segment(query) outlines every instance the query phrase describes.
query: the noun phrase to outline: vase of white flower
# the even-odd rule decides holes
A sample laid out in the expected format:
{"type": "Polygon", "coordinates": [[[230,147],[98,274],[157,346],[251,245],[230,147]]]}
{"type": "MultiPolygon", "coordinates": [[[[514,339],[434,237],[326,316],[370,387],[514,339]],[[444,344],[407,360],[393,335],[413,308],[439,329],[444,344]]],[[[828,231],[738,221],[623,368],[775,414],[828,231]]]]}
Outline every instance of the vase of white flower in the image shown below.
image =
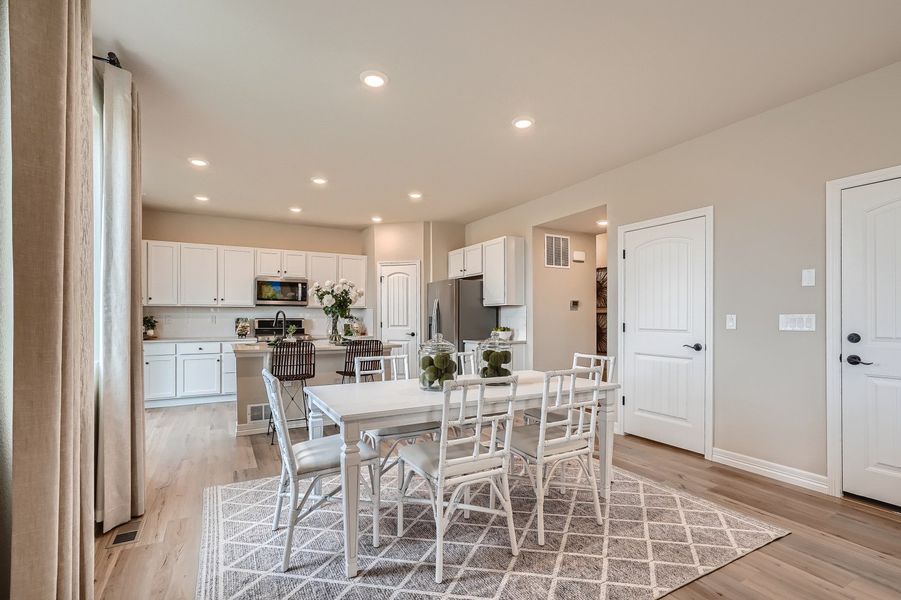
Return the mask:
{"type": "Polygon", "coordinates": [[[340,344],[343,338],[338,328],[338,318],[350,318],[350,307],[363,296],[363,290],[358,288],[355,283],[342,278],[336,283],[328,280],[323,283],[315,282],[312,290],[329,319],[329,341],[334,344],[340,344]]]}

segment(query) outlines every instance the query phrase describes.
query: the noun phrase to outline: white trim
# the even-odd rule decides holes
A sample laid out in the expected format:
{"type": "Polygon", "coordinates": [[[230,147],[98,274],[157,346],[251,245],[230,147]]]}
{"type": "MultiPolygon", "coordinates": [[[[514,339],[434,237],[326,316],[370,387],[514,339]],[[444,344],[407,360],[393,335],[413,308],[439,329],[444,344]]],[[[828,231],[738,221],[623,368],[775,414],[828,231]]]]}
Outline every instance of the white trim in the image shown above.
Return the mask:
{"type": "Polygon", "coordinates": [[[381,301],[382,284],[381,279],[381,270],[382,266],[393,266],[414,265],[416,268],[416,281],[418,316],[416,323],[416,334],[415,339],[418,344],[426,341],[421,338],[423,328],[424,314],[424,296],[422,286],[422,269],[421,260],[417,259],[410,259],[408,260],[380,261],[376,262],[376,281],[377,289],[376,308],[374,314],[374,319],[373,328],[376,332],[375,338],[382,340],[381,315],[382,308],[381,301]]]}
{"type": "Polygon", "coordinates": [[[180,397],[168,399],[146,400],[144,404],[145,409],[165,407],[185,406],[225,402],[236,402],[236,394],[229,394],[227,395],[197,396],[198,397],[180,397]]]}
{"type": "Polygon", "coordinates": [[[711,461],[753,473],[820,493],[827,493],[827,476],[817,474],[780,464],[722,449],[714,448],[712,452],[711,461]]]}
{"type": "MultiPolygon", "coordinates": [[[[255,421],[236,425],[235,436],[245,436],[257,434],[263,434],[267,433],[268,427],[268,419],[261,421],[255,421]]],[[[290,429],[306,428],[306,426],[299,421],[293,423],[289,422],[288,427],[290,429]]]]}
{"type": "MultiPolygon", "coordinates": [[[[623,326],[625,285],[623,286],[625,266],[622,252],[624,248],[624,237],[626,232],[679,222],[700,217],[705,217],[705,261],[706,265],[705,308],[705,364],[706,374],[705,391],[704,458],[711,460],[713,450],[714,402],[713,392],[714,318],[714,211],[713,205],[625,225],[617,226],[617,330],[618,334],[617,353],[617,382],[623,383],[623,371],[625,362],[623,326]]],[[[618,417],[615,428],[616,433],[624,434],[624,419],[618,418],[624,414],[619,411],[621,404],[618,396],[617,403],[618,417]]],[[[617,393],[622,394],[622,388],[617,393]]]]}
{"type": "Polygon", "coordinates": [[[827,483],[828,493],[833,496],[841,496],[843,492],[842,473],[842,422],[841,363],[838,359],[841,353],[842,336],[841,321],[841,229],[842,225],[841,198],[843,190],[888,180],[901,178],[901,165],[826,182],[826,348],[825,352],[827,419],[827,483]]]}

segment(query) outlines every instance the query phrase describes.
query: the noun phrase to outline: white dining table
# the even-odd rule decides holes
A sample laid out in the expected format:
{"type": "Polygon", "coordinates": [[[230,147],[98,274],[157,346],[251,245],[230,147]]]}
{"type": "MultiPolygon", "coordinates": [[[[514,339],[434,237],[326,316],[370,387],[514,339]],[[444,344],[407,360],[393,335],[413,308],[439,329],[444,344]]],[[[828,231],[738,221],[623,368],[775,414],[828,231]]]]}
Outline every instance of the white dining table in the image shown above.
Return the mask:
{"type": "MultiPolygon", "coordinates": [[[[341,458],[343,497],[345,564],[347,577],[355,577],[358,572],[359,467],[360,461],[358,445],[364,430],[442,420],[443,393],[420,389],[418,379],[405,380],[310,386],[305,388],[310,409],[309,428],[310,439],[322,437],[326,417],[338,425],[343,441],[341,458]]],[[[600,466],[603,497],[608,497],[613,474],[612,468],[613,428],[616,417],[615,392],[620,386],[615,383],[602,383],[598,430],[601,453],[600,466]]],[[[519,377],[515,406],[516,410],[539,407],[542,399],[544,372],[528,370],[514,372],[519,377]]],[[[504,387],[494,388],[488,387],[485,394],[486,408],[502,410],[506,408],[500,406],[508,392],[504,387]],[[492,404],[492,398],[497,398],[497,405],[492,404]]],[[[591,393],[592,385],[588,379],[576,379],[576,392],[591,393]]],[[[568,390],[568,382],[563,388],[568,390]]]]}

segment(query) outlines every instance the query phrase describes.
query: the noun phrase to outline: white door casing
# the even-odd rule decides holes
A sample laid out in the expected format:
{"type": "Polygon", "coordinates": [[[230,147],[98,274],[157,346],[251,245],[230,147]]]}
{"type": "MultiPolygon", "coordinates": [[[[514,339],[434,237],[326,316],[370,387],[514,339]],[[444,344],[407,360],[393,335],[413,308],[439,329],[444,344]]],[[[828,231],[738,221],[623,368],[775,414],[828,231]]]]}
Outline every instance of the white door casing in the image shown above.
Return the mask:
{"type": "Polygon", "coordinates": [[[621,338],[624,428],[625,432],[708,455],[713,444],[709,429],[711,377],[709,312],[712,295],[712,270],[709,266],[711,214],[693,212],[649,223],[645,228],[637,224],[620,230],[621,246],[625,251],[625,258],[620,260],[622,303],[620,322],[626,326],[621,338]]]}
{"type": "Polygon", "coordinates": [[[892,504],[901,505],[901,178],[841,190],[841,324],[842,472],[843,490],[892,504]],[[848,336],[859,335],[859,341],[853,342],[848,336]]]}
{"type": "Polygon", "coordinates": [[[402,263],[378,263],[380,339],[385,343],[397,343],[403,345],[393,354],[407,354],[410,358],[411,370],[417,365],[421,305],[420,297],[419,266],[418,262],[406,262],[402,263]]]}

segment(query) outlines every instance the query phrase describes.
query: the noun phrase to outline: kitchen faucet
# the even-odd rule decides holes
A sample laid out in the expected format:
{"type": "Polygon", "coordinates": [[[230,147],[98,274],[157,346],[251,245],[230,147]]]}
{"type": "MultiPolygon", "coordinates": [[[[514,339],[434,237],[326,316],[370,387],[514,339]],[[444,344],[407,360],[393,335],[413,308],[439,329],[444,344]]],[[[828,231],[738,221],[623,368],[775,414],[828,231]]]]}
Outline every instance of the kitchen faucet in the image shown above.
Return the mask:
{"type": "Polygon", "coordinates": [[[286,315],[283,310],[279,310],[276,314],[273,324],[274,328],[278,323],[280,315],[281,317],[281,339],[284,339],[286,336],[286,315]]]}

